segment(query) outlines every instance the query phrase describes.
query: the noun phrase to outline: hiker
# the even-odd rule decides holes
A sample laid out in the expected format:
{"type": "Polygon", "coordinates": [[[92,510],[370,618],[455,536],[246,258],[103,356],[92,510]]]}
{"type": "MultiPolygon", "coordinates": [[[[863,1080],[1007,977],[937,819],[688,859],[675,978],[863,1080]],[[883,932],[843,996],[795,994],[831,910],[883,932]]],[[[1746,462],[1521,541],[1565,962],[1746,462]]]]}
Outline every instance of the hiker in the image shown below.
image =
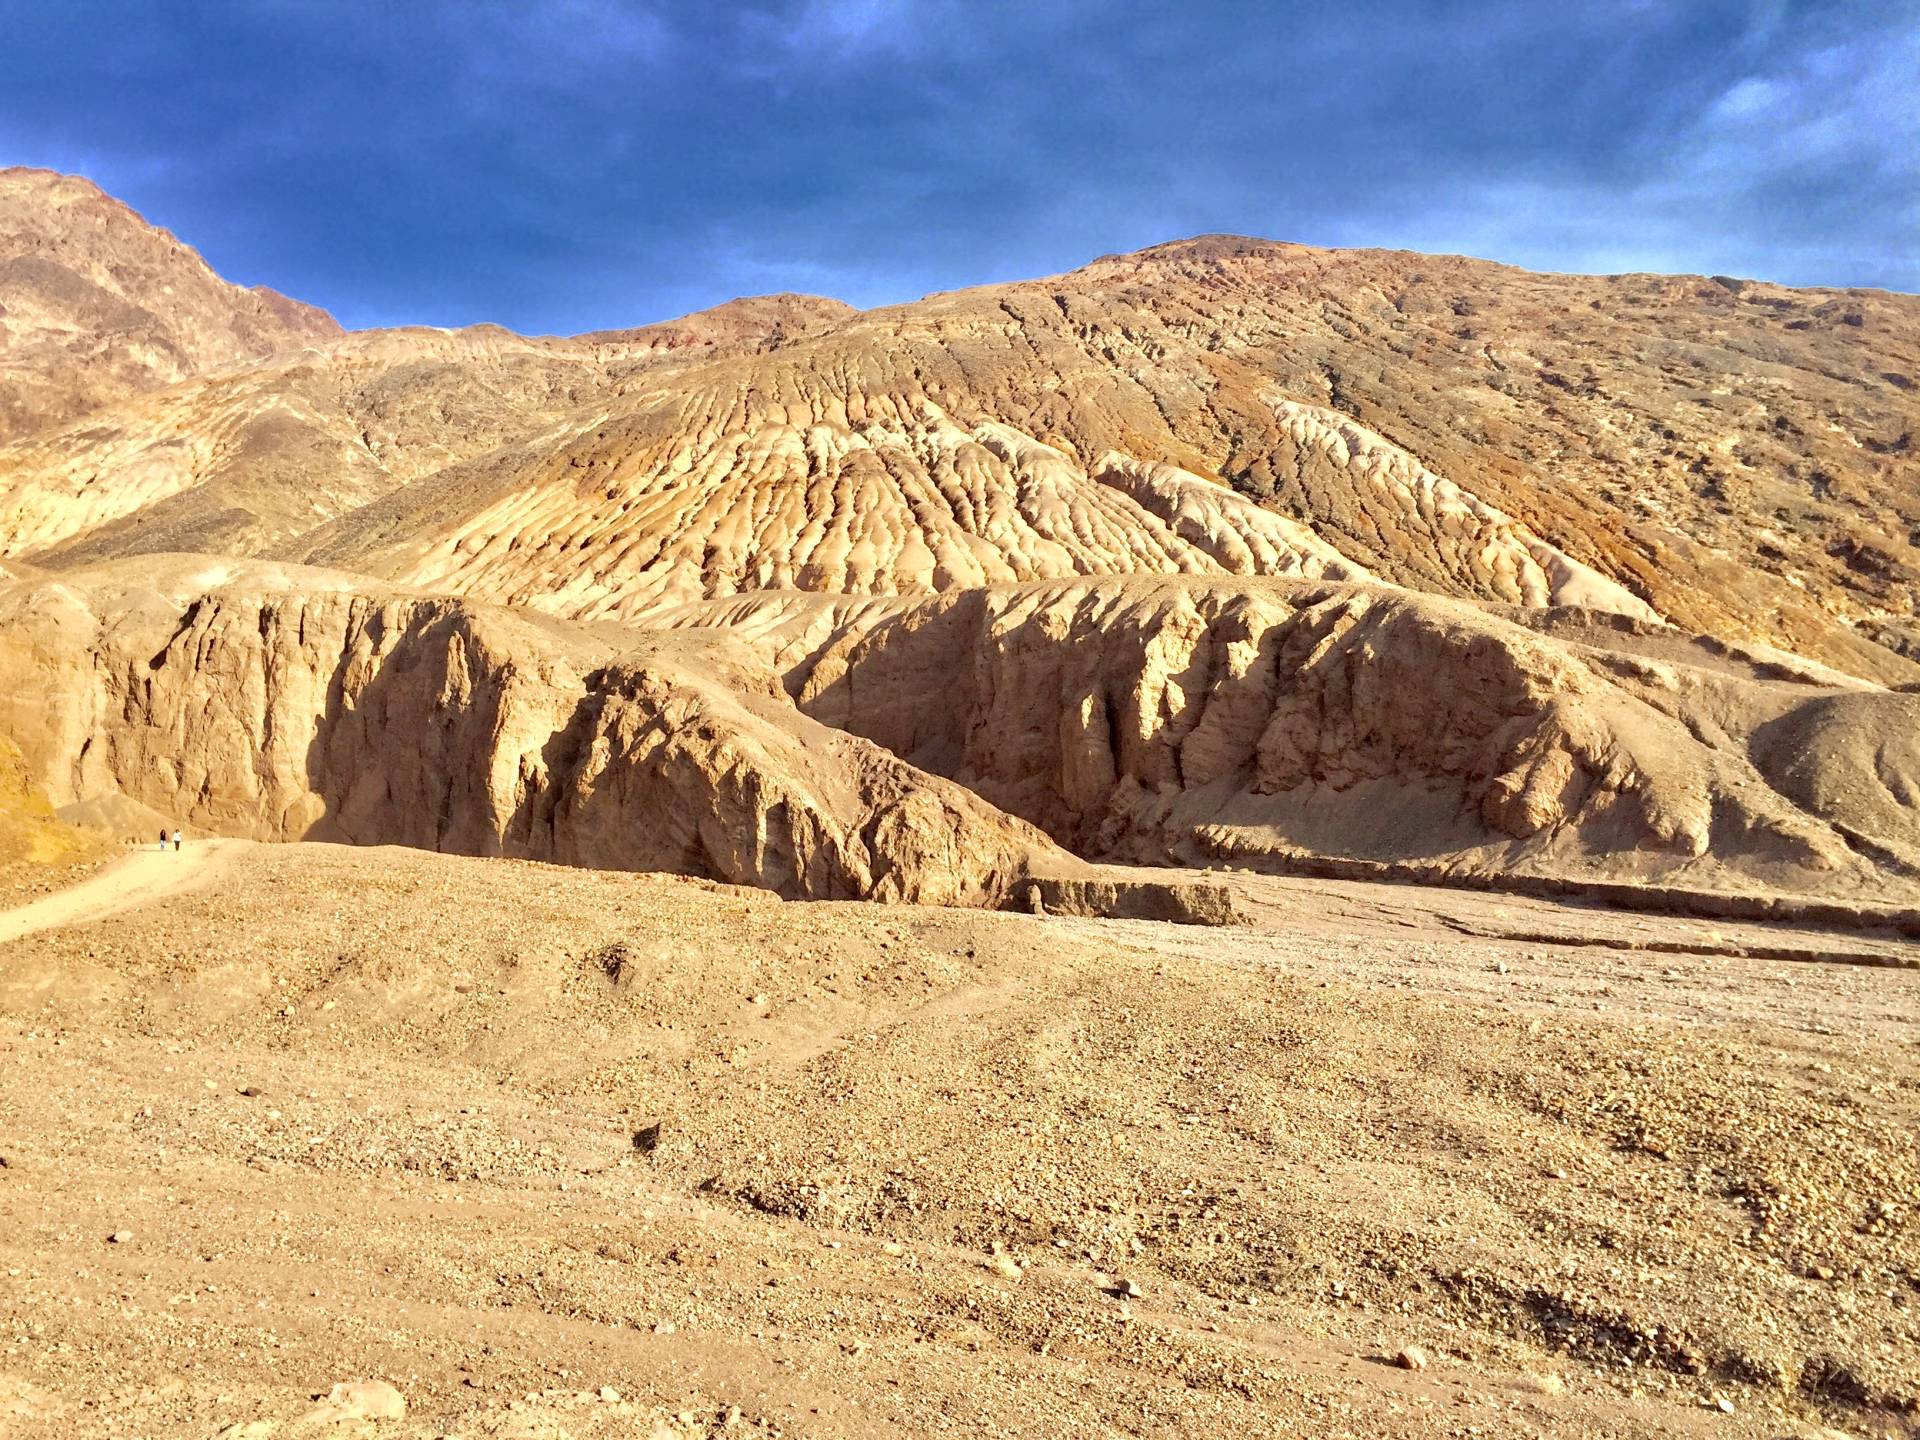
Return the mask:
{"type": "Polygon", "coordinates": [[[159,842],[159,850],[164,853],[167,849],[168,837],[168,832],[164,828],[160,831],[159,842]]]}
{"type": "Polygon", "coordinates": [[[173,848],[177,852],[182,848],[182,832],[178,829],[174,829],[172,836],[173,848]]]}

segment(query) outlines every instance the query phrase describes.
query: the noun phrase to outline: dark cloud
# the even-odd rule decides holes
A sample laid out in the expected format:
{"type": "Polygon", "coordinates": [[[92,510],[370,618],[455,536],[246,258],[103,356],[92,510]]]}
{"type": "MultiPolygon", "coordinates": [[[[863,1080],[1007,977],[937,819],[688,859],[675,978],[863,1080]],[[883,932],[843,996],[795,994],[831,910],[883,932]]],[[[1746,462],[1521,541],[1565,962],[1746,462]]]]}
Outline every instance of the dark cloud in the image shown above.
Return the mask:
{"type": "Polygon", "coordinates": [[[631,0],[217,0],[163,5],[68,2],[10,8],[0,59],[0,159],[83,171],[202,249],[223,272],[326,304],[349,323],[498,321],[555,332],[638,322],[759,290],[809,289],[872,305],[971,283],[1048,273],[1103,253],[1206,230],[1479,254],[1541,268],[1694,270],[1920,290],[1920,29],[1906,0],[1600,0],[1570,7],[1531,0],[1352,0],[1328,4],[934,0],[786,0],[728,5],[631,0]]]}

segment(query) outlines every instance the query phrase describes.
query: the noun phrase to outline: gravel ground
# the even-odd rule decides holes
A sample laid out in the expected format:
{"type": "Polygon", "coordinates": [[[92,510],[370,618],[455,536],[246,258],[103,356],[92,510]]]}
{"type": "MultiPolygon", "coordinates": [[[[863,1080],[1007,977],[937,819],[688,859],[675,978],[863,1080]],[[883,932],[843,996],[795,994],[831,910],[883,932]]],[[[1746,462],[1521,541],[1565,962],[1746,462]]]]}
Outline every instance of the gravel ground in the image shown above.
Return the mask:
{"type": "Polygon", "coordinates": [[[203,889],[0,947],[0,1430],[19,1435],[691,1436],[696,1435],[1914,1435],[1920,1387],[1920,971],[1820,961],[1893,941],[1726,926],[1402,887],[1238,879],[1252,926],[1222,929],[840,904],[801,904],[692,881],[310,844],[244,849],[203,889]],[[1756,942],[1804,960],[1743,957],[1756,942]]]}

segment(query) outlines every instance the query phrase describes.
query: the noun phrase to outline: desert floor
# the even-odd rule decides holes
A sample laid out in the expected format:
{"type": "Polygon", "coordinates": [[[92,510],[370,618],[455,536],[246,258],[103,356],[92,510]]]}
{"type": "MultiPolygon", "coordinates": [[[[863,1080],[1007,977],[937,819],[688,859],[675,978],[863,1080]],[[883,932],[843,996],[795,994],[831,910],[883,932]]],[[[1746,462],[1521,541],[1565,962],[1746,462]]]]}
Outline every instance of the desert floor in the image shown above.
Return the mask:
{"type": "Polygon", "coordinates": [[[1232,877],[1252,924],[1223,928],[811,902],[683,880],[378,849],[216,842],[134,855],[50,897],[13,884],[0,920],[0,1428],[8,1436],[1251,1435],[1914,1435],[1920,1420],[1920,946],[1864,935],[1721,924],[1409,887],[1232,877]],[[355,1421],[317,1397],[375,1379],[404,1395],[405,1418],[355,1421]]]}

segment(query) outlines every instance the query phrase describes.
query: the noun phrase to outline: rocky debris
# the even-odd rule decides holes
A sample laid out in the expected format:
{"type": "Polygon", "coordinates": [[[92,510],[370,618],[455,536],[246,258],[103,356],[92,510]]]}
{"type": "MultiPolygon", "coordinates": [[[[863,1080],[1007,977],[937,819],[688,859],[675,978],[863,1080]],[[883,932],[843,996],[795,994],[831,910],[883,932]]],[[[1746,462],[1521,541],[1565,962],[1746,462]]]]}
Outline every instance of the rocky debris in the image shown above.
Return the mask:
{"type": "Polygon", "coordinates": [[[1163,880],[1038,877],[1029,880],[1022,888],[1023,907],[1028,913],[1118,919],[1137,919],[1201,925],[1225,925],[1237,922],[1230,891],[1223,885],[1171,876],[1163,880]]]}
{"type": "Polygon", "coordinates": [[[1871,1434],[1920,1392],[1904,1277],[1916,1269],[1909,1105],[1915,974],[1701,953],[1670,979],[1633,942],[1748,939],[1743,928],[1443,891],[1230,877],[1249,923],[1210,931],[957,910],[807,906],[695,881],[382,848],[238,846],[219,885],[8,946],[0,1013],[9,1094],[8,1145],[34,1160],[2,1185],[0,1334],[32,1336],[8,1361],[50,1395],[99,1397],[87,1423],[131,1435],[301,1415],[294,1376],[387,1376],[406,1393],[405,1421],[358,1422],[371,1433],[624,1436],[664,1423],[701,1439],[734,1431],[963,1430],[987,1415],[1008,1434],[1090,1433],[1147,1405],[1158,1434],[1312,1433],[1330,1417],[1356,1435],[1407,1434],[1410,1402],[1433,1401],[1449,1425],[1560,1436],[1684,1430],[1705,1394],[1786,1435],[1817,1421],[1871,1434]],[[1417,1338],[1429,1370],[1370,1386],[1365,1360],[1417,1338]],[[1488,973],[1514,929],[1552,926],[1507,978],[1488,973]],[[109,1264],[98,1239],[124,1223],[143,1240],[109,1264]],[[633,1155],[631,1135],[658,1121],[666,1137],[650,1162],[633,1155]],[[235,1087],[272,1070],[272,1098],[244,1102],[235,1087]],[[777,998],[769,1019],[741,1003],[755,992],[777,998]],[[1032,1259],[1018,1281],[988,1266],[1032,1259]]]}
{"type": "Polygon", "coordinates": [[[407,1406],[401,1392],[389,1382],[377,1380],[336,1383],[318,1405],[303,1417],[303,1423],[317,1425],[401,1420],[406,1416],[407,1406]]]}

